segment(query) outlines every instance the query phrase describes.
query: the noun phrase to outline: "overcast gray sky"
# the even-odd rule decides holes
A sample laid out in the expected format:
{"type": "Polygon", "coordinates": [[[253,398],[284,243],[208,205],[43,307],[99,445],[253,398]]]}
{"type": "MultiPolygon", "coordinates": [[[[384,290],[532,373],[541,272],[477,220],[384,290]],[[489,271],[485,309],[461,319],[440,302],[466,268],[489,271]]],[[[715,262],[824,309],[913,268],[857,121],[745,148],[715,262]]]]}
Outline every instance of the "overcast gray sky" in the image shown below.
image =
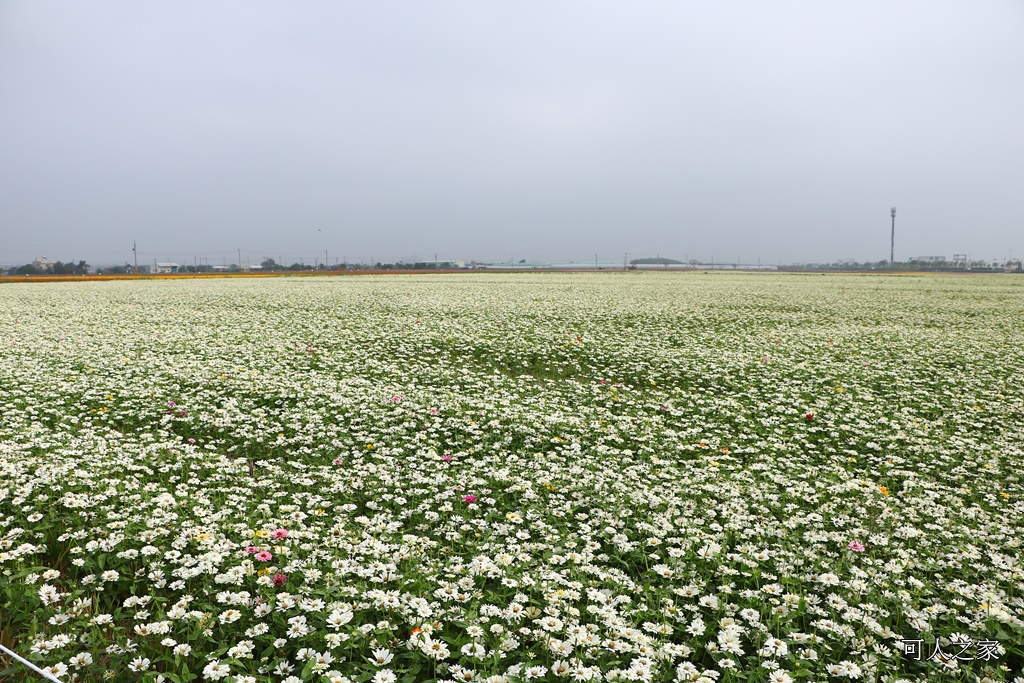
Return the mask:
{"type": "Polygon", "coordinates": [[[137,239],[140,261],[210,259],[210,263],[279,256],[389,260],[471,259],[608,260],[641,256],[777,262],[888,259],[890,206],[897,206],[896,257],[968,253],[974,258],[1024,257],[1024,3],[1019,1],[627,2],[581,1],[168,2],[7,0],[0,3],[0,263],[23,263],[38,255],[97,263],[126,262],[137,239]]]}

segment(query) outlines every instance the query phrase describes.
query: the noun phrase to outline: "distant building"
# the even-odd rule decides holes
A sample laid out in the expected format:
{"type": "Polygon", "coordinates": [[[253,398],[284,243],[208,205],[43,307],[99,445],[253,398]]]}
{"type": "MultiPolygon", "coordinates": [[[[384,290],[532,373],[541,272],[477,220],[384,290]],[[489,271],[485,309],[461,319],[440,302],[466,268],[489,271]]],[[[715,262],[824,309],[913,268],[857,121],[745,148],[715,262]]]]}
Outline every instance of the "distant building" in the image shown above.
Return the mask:
{"type": "Polygon", "coordinates": [[[162,262],[155,262],[153,272],[159,274],[178,273],[180,267],[178,263],[162,262]]]}
{"type": "Polygon", "coordinates": [[[930,263],[946,263],[946,257],[942,256],[920,256],[914,259],[914,261],[930,263]]]}
{"type": "Polygon", "coordinates": [[[32,265],[39,269],[48,271],[52,271],[56,261],[51,260],[44,256],[40,256],[33,261],[32,265]]]}

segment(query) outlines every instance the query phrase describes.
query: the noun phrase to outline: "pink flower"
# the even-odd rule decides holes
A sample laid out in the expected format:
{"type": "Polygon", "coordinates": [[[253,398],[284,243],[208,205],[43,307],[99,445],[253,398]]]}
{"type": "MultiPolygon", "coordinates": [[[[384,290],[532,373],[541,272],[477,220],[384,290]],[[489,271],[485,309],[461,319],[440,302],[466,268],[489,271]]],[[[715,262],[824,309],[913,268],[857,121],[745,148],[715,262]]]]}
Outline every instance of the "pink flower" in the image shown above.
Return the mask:
{"type": "Polygon", "coordinates": [[[275,540],[281,540],[285,538],[289,535],[289,530],[282,528],[280,528],[271,533],[271,538],[275,540]]]}
{"type": "Polygon", "coordinates": [[[261,551],[260,550],[259,548],[255,546],[248,546],[245,548],[245,552],[249,554],[255,554],[261,551]]]}
{"type": "Polygon", "coordinates": [[[453,459],[451,455],[446,454],[441,456],[442,461],[446,462],[452,462],[453,459]]]}
{"type": "Polygon", "coordinates": [[[176,402],[172,401],[168,401],[167,406],[168,404],[168,407],[172,408],[176,406],[176,402]]]}
{"type": "Polygon", "coordinates": [[[268,551],[263,550],[255,555],[255,559],[262,562],[269,562],[272,558],[272,554],[268,551]]]}
{"type": "Polygon", "coordinates": [[[342,458],[337,458],[332,461],[334,465],[340,465],[344,462],[342,458]]]}
{"type": "Polygon", "coordinates": [[[275,587],[279,587],[283,585],[287,580],[287,576],[282,573],[278,573],[273,575],[273,584],[275,587]]]}
{"type": "Polygon", "coordinates": [[[865,550],[865,546],[861,543],[857,541],[852,541],[848,544],[848,548],[852,551],[857,552],[862,552],[865,550]]]}
{"type": "Polygon", "coordinates": [[[432,415],[436,415],[438,412],[439,411],[435,408],[431,408],[428,412],[432,415]]]}
{"type": "Polygon", "coordinates": [[[474,503],[477,501],[477,497],[473,495],[464,495],[463,498],[464,502],[469,503],[474,503]]]}
{"type": "Polygon", "coordinates": [[[192,444],[196,443],[196,439],[194,438],[189,438],[188,441],[188,443],[192,444]]]}

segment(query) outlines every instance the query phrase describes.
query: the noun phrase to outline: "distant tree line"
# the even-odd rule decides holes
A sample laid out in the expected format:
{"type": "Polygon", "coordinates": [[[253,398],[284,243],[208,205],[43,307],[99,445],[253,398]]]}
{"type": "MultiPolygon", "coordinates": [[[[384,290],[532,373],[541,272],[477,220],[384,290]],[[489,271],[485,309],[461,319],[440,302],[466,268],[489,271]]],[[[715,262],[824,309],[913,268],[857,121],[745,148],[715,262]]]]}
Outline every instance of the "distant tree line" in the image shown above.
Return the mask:
{"type": "Polygon", "coordinates": [[[803,264],[780,266],[781,270],[803,271],[814,270],[860,271],[864,270],[877,271],[881,270],[894,271],[977,272],[1024,272],[1021,259],[1012,259],[1002,262],[996,261],[972,260],[950,261],[927,259],[912,259],[891,263],[887,260],[868,262],[842,261],[824,264],[803,264]]]}
{"type": "Polygon", "coordinates": [[[85,260],[81,260],[76,263],[72,262],[66,263],[59,261],[43,266],[39,266],[33,263],[17,266],[9,270],[7,274],[14,275],[28,276],[37,275],[84,275],[89,273],[90,266],[85,260]]]}

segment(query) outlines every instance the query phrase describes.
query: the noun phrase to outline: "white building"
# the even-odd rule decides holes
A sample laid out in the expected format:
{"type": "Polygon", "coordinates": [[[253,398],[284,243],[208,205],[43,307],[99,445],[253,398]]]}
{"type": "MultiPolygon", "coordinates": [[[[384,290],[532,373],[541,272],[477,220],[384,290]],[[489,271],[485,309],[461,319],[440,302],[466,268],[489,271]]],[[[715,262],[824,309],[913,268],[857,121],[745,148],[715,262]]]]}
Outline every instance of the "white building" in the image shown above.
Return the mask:
{"type": "Polygon", "coordinates": [[[52,271],[53,267],[56,262],[44,256],[40,256],[33,261],[32,264],[35,267],[43,270],[52,271]]]}
{"type": "Polygon", "coordinates": [[[179,264],[167,262],[154,262],[154,268],[153,272],[158,274],[175,273],[179,272],[179,264]]]}

